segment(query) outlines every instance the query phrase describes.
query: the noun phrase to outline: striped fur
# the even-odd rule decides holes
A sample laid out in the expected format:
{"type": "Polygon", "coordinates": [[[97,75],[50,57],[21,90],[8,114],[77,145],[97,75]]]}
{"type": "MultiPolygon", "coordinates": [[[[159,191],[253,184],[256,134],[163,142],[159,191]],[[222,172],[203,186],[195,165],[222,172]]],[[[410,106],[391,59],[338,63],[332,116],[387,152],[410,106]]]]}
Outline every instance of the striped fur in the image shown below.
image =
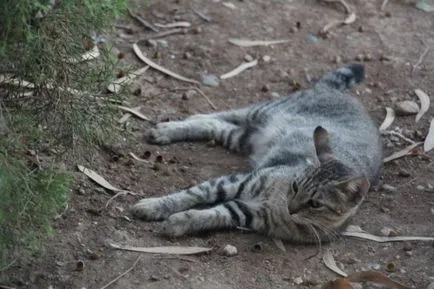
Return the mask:
{"type": "Polygon", "coordinates": [[[368,191],[371,182],[376,182],[380,174],[382,159],[382,150],[378,132],[373,122],[359,102],[344,91],[363,79],[364,69],[362,65],[350,65],[326,74],[312,89],[301,91],[287,97],[236,110],[216,113],[195,115],[181,121],[161,123],[147,133],[147,141],[160,145],[183,141],[216,140],[229,150],[249,155],[252,166],[252,172],[221,177],[164,197],[142,199],[131,208],[134,215],[145,220],[164,220],[163,231],[168,236],[180,236],[206,230],[240,227],[246,227],[266,235],[303,243],[330,240],[357,210],[368,191]]]}

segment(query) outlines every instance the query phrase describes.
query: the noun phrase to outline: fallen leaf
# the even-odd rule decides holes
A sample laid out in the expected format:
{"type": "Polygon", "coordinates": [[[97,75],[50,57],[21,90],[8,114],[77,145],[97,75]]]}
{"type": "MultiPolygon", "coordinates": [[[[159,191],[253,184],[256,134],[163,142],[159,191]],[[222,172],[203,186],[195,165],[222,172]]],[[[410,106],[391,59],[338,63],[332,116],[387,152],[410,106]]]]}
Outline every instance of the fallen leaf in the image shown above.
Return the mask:
{"type": "Polygon", "coordinates": [[[386,107],[386,116],[384,120],[379,129],[380,131],[384,131],[385,130],[394,122],[395,118],[395,113],[393,109],[388,107],[386,107]]]}
{"type": "Polygon", "coordinates": [[[141,112],[137,109],[141,107],[131,108],[119,105],[117,105],[118,108],[135,116],[143,120],[150,121],[150,119],[141,113],[141,112]]]}
{"type": "Polygon", "coordinates": [[[334,281],[330,281],[325,284],[320,288],[322,289],[354,289],[354,287],[352,287],[349,281],[345,278],[339,278],[334,281]]]}
{"type": "Polygon", "coordinates": [[[75,58],[71,58],[67,59],[67,62],[73,64],[86,61],[92,60],[99,57],[100,56],[100,52],[98,47],[96,44],[92,49],[83,54],[79,57],[75,58]]]}
{"type": "Polygon", "coordinates": [[[140,252],[146,253],[165,254],[185,255],[189,255],[203,253],[213,250],[212,248],[200,247],[184,247],[178,246],[156,247],[144,247],[124,246],[113,243],[109,245],[113,248],[121,250],[140,252]]]}
{"type": "Polygon", "coordinates": [[[133,49],[138,58],[145,63],[151,67],[165,74],[182,81],[190,83],[199,84],[200,84],[198,81],[184,77],[173,72],[155,63],[146,57],[144,55],[137,44],[136,42],[134,45],[133,43],[133,49]]]}
{"type": "Polygon", "coordinates": [[[395,281],[392,280],[387,276],[377,271],[363,271],[359,272],[356,272],[349,275],[346,279],[351,282],[361,283],[362,282],[372,282],[383,285],[389,288],[396,289],[410,289],[410,288],[400,284],[395,281]]]}
{"type": "Polygon", "coordinates": [[[162,28],[169,28],[186,27],[190,27],[192,23],[184,21],[180,21],[180,22],[167,23],[167,24],[154,23],[154,26],[162,28]]]}
{"type": "Polygon", "coordinates": [[[256,59],[250,62],[244,62],[237,67],[231,71],[227,73],[220,76],[221,79],[227,79],[233,77],[237,75],[243,71],[255,66],[259,63],[258,62],[256,59]]]}
{"type": "Polygon", "coordinates": [[[395,107],[395,111],[396,115],[402,116],[413,115],[418,114],[420,110],[419,106],[416,102],[409,100],[403,100],[405,101],[400,101],[396,103],[395,107]]]}
{"type": "Polygon", "coordinates": [[[286,252],[286,249],[281,239],[273,238],[272,239],[275,244],[282,252],[286,252]]]}
{"type": "Polygon", "coordinates": [[[398,159],[408,155],[416,148],[422,144],[423,144],[422,142],[418,142],[408,146],[401,150],[397,152],[396,152],[389,156],[383,159],[383,163],[386,163],[396,159],[398,159]]]}
{"type": "Polygon", "coordinates": [[[355,13],[353,12],[352,12],[343,20],[343,24],[349,25],[350,24],[354,23],[356,19],[357,18],[355,13]]]}
{"type": "Polygon", "coordinates": [[[424,152],[427,152],[433,149],[434,147],[434,118],[432,118],[429,129],[428,133],[424,142],[424,152]]]}
{"type": "Polygon", "coordinates": [[[262,46],[266,46],[284,43],[291,41],[292,40],[286,39],[288,40],[272,40],[268,41],[258,40],[238,39],[234,38],[230,38],[229,40],[228,38],[229,44],[230,43],[237,46],[243,47],[262,46]]]}
{"type": "Polygon", "coordinates": [[[430,105],[430,98],[426,93],[419,89],[415,89],[415,92],[419,99],[421,103],[421,106],[419,111],[416,117],[415,121],[418,122],[422,117],[428,110],[430,105]]]}
{"type": "Polygon", "coordinates": [[[141,162],[148,163],[149,163],[149,161],[141,158],[135,155],[134,153],[130,152],[129,155],[134,159],[141,162]]]}
{"type": "Polygon", "coordinates": [[[92,170],[85,168],[84,166],[78,165],[78,169],[91,179],[101,186],[109,190],[118,192],[123,190],[121,190],[113,186],[102,177],[98,174],[92,170]]]}
{"type": "Polygon", "coordinates": [[[236,7],[233,3],[227,2],[222,2],[222,5],[228,8],[232,9],[236,9],[236,7]]]}
{"type": "MultiPolygon", "coordinates": [[[[345,277],[348,275],[344,272],[338,267],[337,266],[333,256],[332,255],[329,249],[327,249],[323,257],[323,261],[327,268],[328,268],[336,273],[341,276],[345,277]]],[[[334,288],[333,286],[332,288],[334,288]]]]}
{"type": "Polygon", "coordinates": [[[365,239],[382,243],[387,242],[410,241],[434,241],[434,237],[430,237],[410,236],[391,236],[393,237],[385,236],[379,236],[371,234],[363,230],[359,227],[355,226],[349,226],[346,231],[342,232],[341,234],[345,236],[351,237],[355,237],[363,239],[365,239]]]}
{"type": "Polygon", "coordinates": [[[149,69],[149,65],[139,69],[134,71],[134,72],[129,73],[125,76],[117,79],[110,84],[109,84],[107,88],[110,92],[114,93],[118,93],[122,86],[127,85],[134,79],[145,72],[149,69]]]}

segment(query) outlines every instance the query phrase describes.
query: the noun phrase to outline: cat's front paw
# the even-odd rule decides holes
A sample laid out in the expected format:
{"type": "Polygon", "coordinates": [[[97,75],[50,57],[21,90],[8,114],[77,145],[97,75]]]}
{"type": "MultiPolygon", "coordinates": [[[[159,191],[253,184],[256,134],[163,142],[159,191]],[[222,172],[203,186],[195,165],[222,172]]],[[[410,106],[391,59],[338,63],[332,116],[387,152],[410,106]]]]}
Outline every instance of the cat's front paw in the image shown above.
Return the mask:
{"type": "Polygon", "coordinates": [[[171,139],[170,134],[171,131],[168,123],[159,123],[161,124],[157,124],[155,128],[149,129],[146,133],[145,137],[146,139],[149,143],[162,145],[169,144],[171,143],[171,139]]]}
{"type": "Polygon", "coordinates": [[[189,232],[191,231],[191,221],[192,217],[189,212],[181,212],[172,215],[165,221],[163,222],[162,227],[162,234],[169,237],[179,237],[185,235],[189,232]]]}
{"type": "Polygon", "coordinates": [[[164,220],[168,218],[171,214],[170,210],[164,205],[164,201],[160,198],[146,198],[141,200],[134,205],[130,209],[132,214],[136,217],[148,221],[155,221],[164,220]]]}

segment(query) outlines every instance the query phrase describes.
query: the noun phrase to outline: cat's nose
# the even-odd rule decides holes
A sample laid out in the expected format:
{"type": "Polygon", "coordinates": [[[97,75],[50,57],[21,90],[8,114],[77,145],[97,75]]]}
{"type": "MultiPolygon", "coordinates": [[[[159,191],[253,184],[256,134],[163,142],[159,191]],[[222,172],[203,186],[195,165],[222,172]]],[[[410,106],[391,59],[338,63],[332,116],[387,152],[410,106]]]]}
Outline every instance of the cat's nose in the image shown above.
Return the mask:
{"type": "Polygon", "coordinates": [[[300,210],[300,206],[299,205],[294,203],[293,201],[292,203],[288,204],[288,209],[290,214],[292,214],[296,213],[300,210]]]}

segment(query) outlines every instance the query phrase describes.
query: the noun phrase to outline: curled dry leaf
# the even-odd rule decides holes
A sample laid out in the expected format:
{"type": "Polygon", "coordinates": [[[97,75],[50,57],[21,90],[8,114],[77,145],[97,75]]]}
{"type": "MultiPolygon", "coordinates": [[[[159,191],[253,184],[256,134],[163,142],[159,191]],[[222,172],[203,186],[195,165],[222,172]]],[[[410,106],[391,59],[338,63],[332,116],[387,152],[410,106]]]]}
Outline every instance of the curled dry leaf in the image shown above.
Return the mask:
{"type": "MultiPolygon", "coordinates": [[[[333,256],[332,255],[329,249],[327,249],[323,257],[323,261],[327,268],[328,268],[336,273],[341,276],[345,277],[348,275],[344,272],[338,267],[337,266],[333,256]]],[[[334,288],[333,286],[332,288],[334,288]]]]}
{"type": "Polygon", "coordinates": [[[391,161],[397,159],[404,157],[412,153],[414,149],[421,145],[422,143],[423,142],[419,142],[410,145],[399,151],[394,153],[391,155],[383,159],[383,163],[386,163],[391,161]]]}
{"type": "Polygon", "coordinates": [[[342,232],[342,235],[350,237],[354,237],[373,241],[382,243],[387,242],[412,241],[434,241],[434,237],[430,237],[410,236],[379,236],[371,234],[363,230],[359,227],[353,226],[349,226],[345,232],[342,232]]]}
{"type": "Polygon", "coordinates": [[[355,13],[353,12],[352,12],[343,20],[343,24],[349,25],[350,24],[354,23],[356,19],[357,18],[355,13]]]}
{"type": "Polygon", "coordinates": [[[75,58],[71,58],[67,59],[67,63],[69,63],[73,64],[91,60],[98,58],[100,56],[100,52],[98,46],[94,45],[94,47],[90,50],[83,54],[79,57],[75,58]]]}
{"type": "Polygon", "coordinates": [[[282,252],[286,252],[286,248],[285,247],[282,240],[281,239],[273,238],[272,239],[275,244],[282,252]]]}
{"type": "Polygon", "coordinates": [[[151,67],[165,74],[182,81],[190,83],[199,84],[200,84],[198,81],[184,77],[173,72],[155,63],[146,57],[144,55],[137,44],[136,42],[134,45],[133,43],[133,49],[138,58],[145,63],[151,67]]]}
{"type": "Polygon", "coordinates": [[[421,105],[420,109],[416,117],[415,121],[418,122],[422,117],[428,110],[430,105],[430,98],[426,93],[419,89],[415,89],[415,92],[418,97],[420,101],[421,105]]]}
{"type": "Polygon", "coordinates": [[[191,26],[191,22],[181,21],[180,22],[176,22],[164,24],[156,23],[153,25],[160,28],[172,28],[185,27],[187,28],[191,26]]]}
{"type": "Polygon", "coordinates": [[[114,93],[118,93],[122,86],[127,85],[134,79],[145,72],[149,69],[149,66],[144,66],[146,67],[141,68],[130,73],[123,77],[117,79],[110,84],[109,84],[107,88],[110,92],[114,93]]]}
{"type": "Polygon", "coordinates": [[[268,41],[264,40],[253,40],[243,39],[232,38],[228,39],[229,42],[230,43],[237,46],[243,47],[262,46],[267,46],[272,45],[285,43],[290,41],[289,39],[277,40],[272,40],[268,41]]]}
{"type": "Polygon", "coordinates": [[[85,166],[78,165],[78,170],[82,172],[88,177],[94,181],[101,186],[109,190],[117,192],[121,191],[123,191],[117,188],[112,185],[101,176],[94,171],[84,167],[85,166]]]}
{"type": "Polygon", "coordinates": [[[231,71],[227,73],[220,76],[221,79],[227,79],[233,77],[237,75],[243,71],[255,66],[259,63],[258,62],[256,59],[250,62],[244,62],[237,67],[231,71]]]}
{"type": "Polygon", "coordinates": [[[149,163],[149,161],[141,158],[134,154],[135,153],[130,152],[129,155],[134,159],[140,162],[149,163]]]}
{"type": "Polygon", "coordinates": [[[395,118],[395,113],[393,109],[388,107],[386,107],[386,116],[384,120],[379,129],[380,131],[384,131],[385,130],[394,122],[395,118]]]}
{"type": "Polygon", "coordinates": [[[386,286],[387,288],[398,289],[411,289],[391,279],[385,275],[377,271],[362,271],[360,272],[356,272],[351,274],[345,278],[339,278],[334,281],[330,281],[323,286],[322,289],[353,289],[350,282],[358,283],[365,282],[371,282],[382,285],[386,286]]]}
{"type": "Polygon", "coordinates": [[[430,124],[429,130],[428,133],[424,142],[424,152],[426,152],[431,151],[434,147],[434,118],[432,118],[430,124]]]}
{"type": "Polygon", "coordinates": [[[156,247],[141,247],[127,246],[129,245],[124,246],[112,243],[110,246],[115,249],[130,251],[140,252],[147,253],[164,254],[187,255],[198,254],[208,252],[214,249],[211,248],[201,247],[184,247],[178,246],[156,247]]]}
{"type": "Polygon", "coordinates": [[[139,110],[142,107],[131,108],[119,105],[117,105],[118,108],[135,116],[143,120],[150,121],[150,119],[141,113],[139,110]]]}

